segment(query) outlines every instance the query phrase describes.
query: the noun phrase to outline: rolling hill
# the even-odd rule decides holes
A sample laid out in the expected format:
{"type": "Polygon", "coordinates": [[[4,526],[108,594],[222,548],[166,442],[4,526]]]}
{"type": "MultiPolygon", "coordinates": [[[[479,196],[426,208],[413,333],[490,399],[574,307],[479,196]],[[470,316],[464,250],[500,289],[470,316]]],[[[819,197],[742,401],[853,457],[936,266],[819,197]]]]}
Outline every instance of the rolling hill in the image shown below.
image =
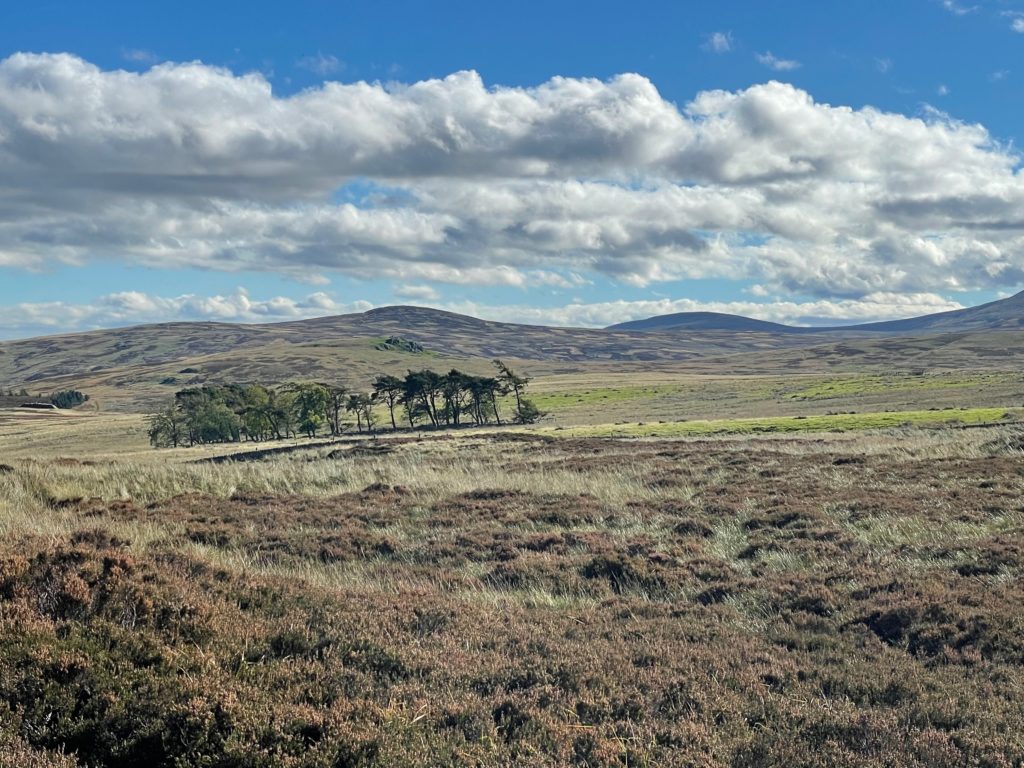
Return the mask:
{"type": "Polygon", "coordinates": [[[0,343],[0,385],[29,383],[58,376],[96,372],[137,365],[159,366],[177,361],[239,355],[249,358],[275,348],[287,358],[306,350],[365,348],[372,351],[385,337],[398,336],[420,343],[431,355],[454,359],[507,357],[513,359],[560,362],[616,361],[627,362],[685,361],[712,352],[720,354],[778,347],[786,341],[763,333],[707,332],[683,340],[671,335],[592,329],[547,327],[487,321],[464,315],[422,307],[393,306],[360,313],[262,325],[249,325],[202,322],[158,324],[35,338],[0,343]]]}
{"type": "Polygon", "coordinates": [[[626,331],[652,331],[656,332],[679,331],[735,331],[788,334],[807,333],[808,329],[731,314],[712,312],[684,312],[657,316],[639,320],[624,322],[610,326],[605,330],[626,331]]]}
{"type": "Polygon", "coordinates": [[[609,326],[606,330],[652,332],[705,331],[735,331],[786,334],[840,334],[848,336],[866,333],[911,334],[924,333],[956,333],[991,330],[1008,331],[1024,329],[1024,291],[1013,296],[973,307],[905,319],[850,325],[822,327],[797,327],[736,315],[711,312],[689,312],[666,314],[609,326]]]}
{"type": "Polygon", "coordinates": [[[341,380],[366,384],[377,372],[400,374],[411,368],[431,367],[440,370],[457,367],[480,372],[490,369],[494,357],[528,363],[532,373],[675,366],[711,353],[721,355],[776,350],[792,342],[787,335],[708,330],[683,339],[673,334],[548,327],[494,322],[423,307],[395,306],[354,314],[264,325],[201,323],[159,324],[28,339],[0,343],[0,387],[26,387],[33,393],[69,388],[86,390],[106,407],[129,408],[161,398],[183,387],[214,381],[257,381],[273,383],[299,379],[341,380]],[[421,354],[382,348],[380,342],[394,335],[423,345],[421,354]]]}
{"type": "Polygon", "coordinates": [[[91,393],[95,407],[126,411],[155,402],[184,387],[219,381],[260,381],[270,384],[299,379],[338,380],[363,387],[377,373],[400,374],[415,368],[490,370],[493,357],[505,357],[536,375],[584,372],[598,378],[612,372],[669,371],[723,376],[891,369],[1015,369],[1024,358],[1024,335],[1020,334],[1024,294],[982,306],[914,319],[841,328],[806,329],[716,313],[684,313],[602,329],[562,328],[495,322],[423,307],[395,306],[354,314],[262,325],[227,324],[206,322],[159,324],[45,337],[0,343],[0,389],[25,387],[33,393],[75,388],[91,393]],[[380,342],[393,335],[422,344],[423,352],[389,348],[380,342]]]}
{"type": "Polygon", "coordinates": [[[908,319],[862,324],[844,329],[849,330],[892,333],[921,333],[978,331],[991,330],[1008,331],[1024,329],[1024,291],[1010,297],[969,308],[927,315],[908,319]]]}

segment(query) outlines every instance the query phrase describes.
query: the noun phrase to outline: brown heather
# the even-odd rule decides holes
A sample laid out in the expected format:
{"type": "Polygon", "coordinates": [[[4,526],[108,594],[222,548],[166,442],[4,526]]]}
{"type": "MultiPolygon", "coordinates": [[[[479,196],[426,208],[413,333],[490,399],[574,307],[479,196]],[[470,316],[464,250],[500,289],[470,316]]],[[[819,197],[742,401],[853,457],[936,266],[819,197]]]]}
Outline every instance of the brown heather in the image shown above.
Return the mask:
{"type": "Polygon", "coordinates": [[[1024,759],[1024,505],[1024,460],[1006,430],[947,431],[924,434],[644,442],[485,437],[407,442],[385,450],[334,453],[321,448],[253,464],[130,466],[16,462],[0,483],[0,766],[767,766],[1015,766],[1024,759]]]}

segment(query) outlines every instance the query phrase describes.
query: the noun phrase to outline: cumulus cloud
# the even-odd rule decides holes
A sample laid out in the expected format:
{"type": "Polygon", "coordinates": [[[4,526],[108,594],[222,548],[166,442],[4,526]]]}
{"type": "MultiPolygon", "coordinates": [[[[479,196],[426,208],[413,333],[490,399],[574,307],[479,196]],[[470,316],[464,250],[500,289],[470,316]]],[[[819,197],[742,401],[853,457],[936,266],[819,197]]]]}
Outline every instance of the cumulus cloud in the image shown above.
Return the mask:
{"type": "Polygon", "coordinates": [[[307,56],[301,58],[296,62],[296,66],[321,76],[326,76],[338,73],[344,68],[344,64],[334,55],[319,52],[315,55],[307,56]]]}
{"type": "Polygon", "coordinates": [[[394,295],[401,299],[416,301],[437,301],[440,297],[438,291],[434,288],[428,285],[405,284],[397,286],[393,291],[394,295]]]}
{"type": "Polygon", "coordinates": [[[103,296],[90,303],[80,304],[60,301],[19,304],[0,308],[0,326],[6,336],[14,337],[161,322],[205,320],[246,323],[267,323],[365,311],[374,306],[365,300],[342,304],[324,292],[314,293],[302,299],[275,297],[264,300],[251,299],[246,289],[238,288],[234,294],[207,296],[189,294],[173,297],[162,297],[136,291],[119,292],[103,296]]]}
{"type": "Polygon", "coordinates": [[[126,61],[143,64],[152,64],[157,62],[159,58],[154,52],[144,49],[132,48],[122,50],[122,58],[126,61]]]}
{"type": "Polygon", "coordinates": [[[967,6],[959,3],[954,0],[942,0],[942,4],[945,9],[954,15],[961,16],[970,14],[978,10],[980,6],[976,5],[967,6]]]}
{"type": "Polygon", "coordinates": [[[1002,14],[1009,18],[1011,29],[1015,32],[1020,33],[1024,33],[1024,12],[1011,11],[1007,11],[1002,14]]]}
{"type": "Polygon", "coordinates": [[[719,31],[709,35],[703,45],[704,49],[716,53],[726,53],[732,50],[733,44],[731,32],[723,32],[719,31]]]}
{"type": "MultiPolygon", "coordinates": [[[[587,303],[578,302],[552,307],[521,305],[490,305],[470,301],[439,303],[437,293],[428,285],[403,285],[394,290],[397,296],[434,307],[490,320],[567,327],[600,327],[657,315],[681,312],[709,311],[741,315],[795,325],[826,325],[902,318],[961,308],[960,304],[934,294],[905,294],[877,292],[858,299],[820,300],[801,302],[702,301],[662,299],[587,303]]],[[[174,297],[162,297],[135,291],[113,293],[84,304],[64,302],[25,303],[0,309],[0,326],[5,336],[14,337],[161,322],[200,320],[247,323],[271,323],[367,311],[375,306],[367,301],[340,302],[320,291],[299,300],[283,297],[255,300],[242,288],[233,294],[208,296],[191,294],[174,297]]]]}
{"type": "Polygon", "coordinates": [[[774,55],[770,50],[766,52],[754,54],[757,61],[763,65],[777,71],[789,71],[797,69],[801,66],[800,62],[793,60],[780,58],[774,55]]]}
{"type": "Polygon", "coordinates": [[[803,90],[775,80],[738,91],[704,91],[682,107],[666,101],[647,78],[627,73],[605,81],[559,77],[531,88],[488,87],[473,71],[409,84],[329,82],[288,97],[276,96],[266,78],[194,63],[157,65],[143,72],[108,71],[74,56],[17,54],[0,61],[0,268],[35,268],[113,258],[145,266],[274,271],[313,283],[332,273],[413,285],[425,283],[570,288],[602,275],[636,286],[684,278],[752,279],[774,293],[796,292],[825,300],[856,300],[885,291],[915,294],[1010,288],[1024,282],[1024,180],[1016,151],[995,141],[981,125],[965,124],[934,110],[915,117],[817,102],[803,90]],[[363,199],[352,191],[369,183],[375,191],[363,199]]]}

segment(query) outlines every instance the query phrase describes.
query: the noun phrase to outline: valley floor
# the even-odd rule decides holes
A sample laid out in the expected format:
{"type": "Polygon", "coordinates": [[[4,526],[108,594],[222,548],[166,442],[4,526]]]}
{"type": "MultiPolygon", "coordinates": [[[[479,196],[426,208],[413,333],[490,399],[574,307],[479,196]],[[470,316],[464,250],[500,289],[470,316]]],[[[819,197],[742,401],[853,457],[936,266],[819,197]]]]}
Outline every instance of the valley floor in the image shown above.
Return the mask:
{"type": "Polygon", "coordinates": [[[75,454],[66,444],[4,458],[0,471],[0,765],[73,766],[718,765],[1011,766],[1024,755],[1020,691],[1024,685],[1023,551],[1024,439],[1018,426],[1002,426],[629,440],[548,432],[402,436],[375,444],[313,445],[263,461],[209,463],[210,450],[110,454],[75,454]]]}

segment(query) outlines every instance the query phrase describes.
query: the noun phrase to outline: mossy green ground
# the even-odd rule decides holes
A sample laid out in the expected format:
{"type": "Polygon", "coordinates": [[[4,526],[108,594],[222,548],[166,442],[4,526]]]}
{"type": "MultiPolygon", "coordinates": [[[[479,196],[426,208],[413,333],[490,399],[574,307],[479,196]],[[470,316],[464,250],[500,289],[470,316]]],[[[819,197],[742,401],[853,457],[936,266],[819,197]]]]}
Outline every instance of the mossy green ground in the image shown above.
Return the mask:
{"type": "Polygon", "coordinates": [[[541,410],[552,411],[562,408],[582,405],[607,404],[625,401],[660,397],[680,391],[680,386],[664,385],[617,387],[605,387],[565,391],[531,393],[530,397],[541,410]]]}
{"type": "Polygon", "coordinates": [[[965,409],[927,410],[784,417],[727,419],[648,423],[592,425],[566,428],[555,428],[550,430],[560,435],[575,437],[603,436],[642,437],[665,437],[722,434],[744,434],[825,431],[842,431],[893,428],[908,426],[935,426],[953,424],[991,424],[1016,420],[1020,417],[1021,409],[993,408],[971,408],[965,409]]]}
{"type": "Polygon", "coordinates": [[[957,373],[929,374],[916,375],[908,374],[851,376],[824,379],[786,394],[788,398],[797,400],[814,399],[828,399],[897,391],[956,389],[965,389],[1011,383],[1020,380],[1019,376],[1002,372],[994,373],[968,374],[957,373]]]}
{"type": "Polygon", "coordinates": [[[827,411],[867,413],[962,408],[1020,407],[1024,402],[1024,376],[1015,371],[961,372],[946,371],[918,374],[910,372],[875,374],[767,376],[675,376],[659,373],[629,377],[564,376],[536,378],[528,396],[548,415],[547,424],[568,427],[617,423],[815,416],[827,411]]]}
{"type": "MultiPolygon", "coordinates": [[[[889,375],[856,375],[833,377],[750,377],[744,380],[728,379],[729,383],[738,386],[742,383],[744,393],[751,397],[797,400],[831,399],[898,391],[952,390],[1013,384],[1024,385],[1024,377],[1010,372],[987,372],[975,374],[951,373],[921,374],[901,373],[889,375]]],[[[550,409],[658,398],[707,389],[718,382],[689,381],[685,383],[606,387],[574,387],[570,389],[534,392],[530,396],[541,409],[550,409]]]]}

